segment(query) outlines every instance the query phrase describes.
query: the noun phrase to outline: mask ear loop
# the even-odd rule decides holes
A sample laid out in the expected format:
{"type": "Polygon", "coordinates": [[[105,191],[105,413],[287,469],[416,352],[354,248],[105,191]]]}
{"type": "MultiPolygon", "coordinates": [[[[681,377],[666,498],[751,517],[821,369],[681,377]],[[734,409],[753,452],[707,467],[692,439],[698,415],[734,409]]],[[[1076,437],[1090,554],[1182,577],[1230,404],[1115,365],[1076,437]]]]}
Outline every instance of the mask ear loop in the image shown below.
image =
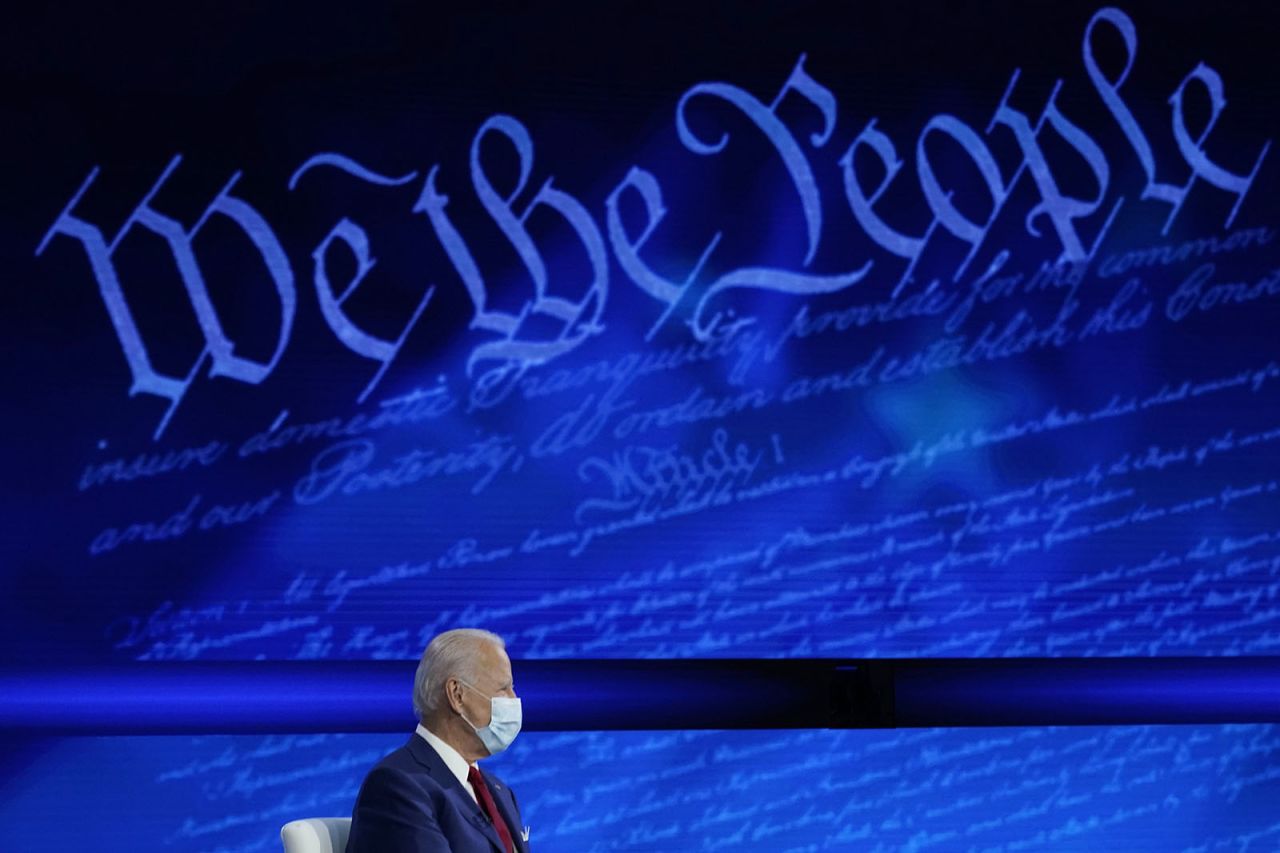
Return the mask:
{"type": "MultiPolygon", "coordinates": [[[[478,732],[480,727],[477,727],[466,715],[462,709],[461,690],[459,690],[458,699],[458,707],[456,711],[461,718],[474,730],[478,732]]],[[[480,693],[478,689],[459,678],[454,677],[454,681],[461,687],[467,687],[480,693]]]]}

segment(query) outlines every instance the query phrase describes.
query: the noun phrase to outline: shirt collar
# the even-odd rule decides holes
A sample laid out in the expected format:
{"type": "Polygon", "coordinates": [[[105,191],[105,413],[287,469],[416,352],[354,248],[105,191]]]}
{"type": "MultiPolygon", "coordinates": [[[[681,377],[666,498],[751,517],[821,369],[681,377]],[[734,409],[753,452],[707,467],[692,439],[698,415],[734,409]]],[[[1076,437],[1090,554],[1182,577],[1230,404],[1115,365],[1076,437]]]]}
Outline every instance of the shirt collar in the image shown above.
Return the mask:
{"type": "Polygon", "coordinates": [[[464,790],[470,790],[468,779],[469,764],[459,752],[435,734],[419,723],[416,728],[416,734],[424,739],[438,754],[451,772],[463,786],[464,790]]]}

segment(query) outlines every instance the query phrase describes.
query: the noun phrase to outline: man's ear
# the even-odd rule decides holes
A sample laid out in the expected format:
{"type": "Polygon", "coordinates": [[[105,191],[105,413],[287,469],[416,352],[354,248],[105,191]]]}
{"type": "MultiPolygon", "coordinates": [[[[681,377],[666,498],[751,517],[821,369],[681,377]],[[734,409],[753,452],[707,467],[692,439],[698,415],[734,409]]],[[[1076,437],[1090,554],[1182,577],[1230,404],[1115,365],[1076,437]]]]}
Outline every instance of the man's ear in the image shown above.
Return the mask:
{"type": "Polygon", "coordinates": [[[461,713],[462,703],[462,686],[460,680],[455,677],[451,677],[446,680],[445,686],[446,696],[452,710],[456,713],[461,713]]]}

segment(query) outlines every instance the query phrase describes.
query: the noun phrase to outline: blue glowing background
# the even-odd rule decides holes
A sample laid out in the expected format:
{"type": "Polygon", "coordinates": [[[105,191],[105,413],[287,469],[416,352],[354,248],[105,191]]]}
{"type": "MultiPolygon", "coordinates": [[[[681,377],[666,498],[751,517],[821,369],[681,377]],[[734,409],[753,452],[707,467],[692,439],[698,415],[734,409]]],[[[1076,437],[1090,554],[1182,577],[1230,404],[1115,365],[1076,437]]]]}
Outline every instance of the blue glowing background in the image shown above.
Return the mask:
{"type": "MultiPolygon", "coordinates": [[[[222,7],[217,13],[156,6],[128,17],[66,4],[23,10],[4,37],[3,309],[5,418],[0,639],[8,662],[30,669],[185,661],[411,660],[437,630],[476,623],[504,634],[519,658],[1161,656],[1273,655],[1280,644],[1280,364],[1274,44],[1277,24],[1260,4],[1221,11],[1154,4],[975,7],[710,4],[692,11],[595,8],[443,11],[385,2],[353,16],[222,7]]],[[[1274,846],[1275,730],[1245,726],[874,732],[530,733],[496,766],[516,790],[542,850],[1016,849],[1106,845],[1203,850],[1274,846]]],[[[111,821],[131,849],[267,851],[287,818],[348,811],[361,775],[400,735],[53,737],[8,734],[0,811],[25,846],[71,847],[91,831],[70,814],[111,821]]]]}

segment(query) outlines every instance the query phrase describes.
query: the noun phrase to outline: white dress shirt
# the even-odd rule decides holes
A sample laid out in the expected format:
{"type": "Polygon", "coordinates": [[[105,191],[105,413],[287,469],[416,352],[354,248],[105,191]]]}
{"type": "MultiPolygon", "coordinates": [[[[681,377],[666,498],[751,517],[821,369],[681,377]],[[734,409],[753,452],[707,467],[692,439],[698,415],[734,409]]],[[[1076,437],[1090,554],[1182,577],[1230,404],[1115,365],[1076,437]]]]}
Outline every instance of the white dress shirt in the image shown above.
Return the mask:
{"type": "Polygon", "coordinates": [[[448,768],[474,800],[478,802],[477,796],[468,779],[470,765],[454,748],[419,723],[416,728],[416,734],[424,739],[437,753],[442,759],[448,768]]]}

